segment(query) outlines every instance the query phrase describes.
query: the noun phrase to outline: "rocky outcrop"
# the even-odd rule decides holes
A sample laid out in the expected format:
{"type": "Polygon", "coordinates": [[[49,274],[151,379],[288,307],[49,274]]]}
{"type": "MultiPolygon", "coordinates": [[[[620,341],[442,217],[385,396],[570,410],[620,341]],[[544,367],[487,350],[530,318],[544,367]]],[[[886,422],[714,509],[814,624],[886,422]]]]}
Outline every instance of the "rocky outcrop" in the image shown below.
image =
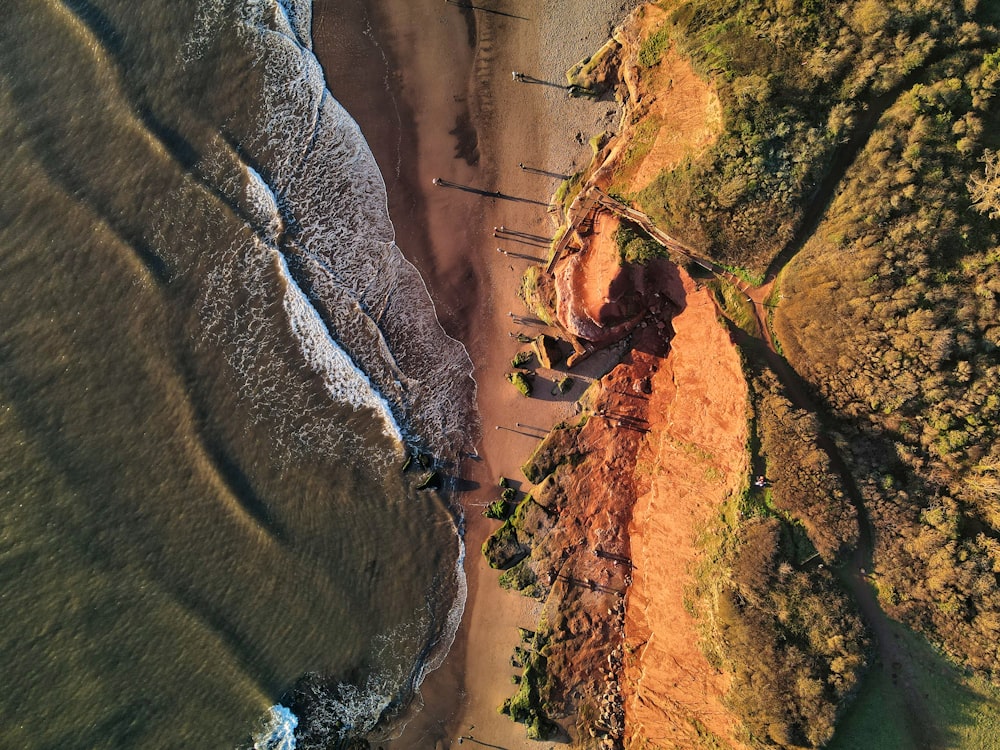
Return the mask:
{"type": "Polygon", "coordinates": [[[562,360],[562,352],[556,339],[546,334],[542,334],[533,340],[532,348],[536,355],[541,366],[545,368],[551,369],[562,360]]]}

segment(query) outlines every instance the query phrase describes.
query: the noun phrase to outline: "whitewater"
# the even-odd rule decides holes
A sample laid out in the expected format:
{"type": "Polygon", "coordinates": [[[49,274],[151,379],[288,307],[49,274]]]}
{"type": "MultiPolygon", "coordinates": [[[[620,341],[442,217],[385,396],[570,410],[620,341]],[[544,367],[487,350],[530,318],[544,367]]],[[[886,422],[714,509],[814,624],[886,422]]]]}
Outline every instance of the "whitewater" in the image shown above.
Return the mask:
{"type": "Polygon", "coordinates": [[[397,246],[382,176],[359,126],[330,93],[325,74],[311,50],[311,4],[300,0],[49,1],[12,0],[0,40],[0,223],[0,512],[4,527],[0,594],[11,606],[2,630],[12,646],[0,652],[8,689],[0,691],[0,711],[19,720],[0,727],[0,746],[31,749],[57,746],[309,748],[348,734],[381,733],[451,646],[466,599],[461,515],[442,494],[416,490],[421,472],[403,472],[404,454],[418,454],[448,474],[479,436],[471,361],[462,345],[444,334],[423,279],[397,246]]]}

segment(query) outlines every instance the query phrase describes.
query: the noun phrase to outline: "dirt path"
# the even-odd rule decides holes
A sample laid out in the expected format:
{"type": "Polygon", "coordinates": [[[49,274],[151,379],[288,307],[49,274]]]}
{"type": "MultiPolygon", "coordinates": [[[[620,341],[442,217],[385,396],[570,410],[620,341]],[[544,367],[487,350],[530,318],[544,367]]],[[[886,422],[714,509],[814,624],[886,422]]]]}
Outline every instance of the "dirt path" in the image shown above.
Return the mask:
{"type": "Polygon", "coordinates": [[[833,431],[825,411],[816,403],[804,381],[785,359],[775,351],[769,335],[760,340],[732,326],[736,341],[747,356],[765,364],[776,374],[793,405],[814,414],[823,428],[817,439],[817,446],[829,456],[831,469],[839,475],[846,492],[857,513],[859,528],[858,543],[851,555],[836,571],[838,578],[854,599],[865,622],[875,637],[876,660],[871,669],[887,672],[891,681],[901,692],[907,720],[905,724],[910,732],[910,748],[931,748],[937,746],[940,734],[928,722],[930,712],[907,657],[893,633],[889,618],[878,603],[876,592],[867,578],[867,572],[872,569],[874,530],[860,491],[843,457],[830,435],[833,431]]]}

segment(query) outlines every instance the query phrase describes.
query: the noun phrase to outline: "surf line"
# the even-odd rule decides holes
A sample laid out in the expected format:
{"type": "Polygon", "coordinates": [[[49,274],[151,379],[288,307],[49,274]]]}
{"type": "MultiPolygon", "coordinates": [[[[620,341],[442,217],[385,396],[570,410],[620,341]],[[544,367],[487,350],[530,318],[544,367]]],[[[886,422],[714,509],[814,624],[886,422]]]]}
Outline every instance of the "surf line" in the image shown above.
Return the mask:
{"type": "Polygon", "coordinates": [[[356,409],[364,407],[371,409],[382,419],[384,435],[395,441],[399,451],[405,442],[404,433],[394,416],[389,402],[376,389],[368,376],[335,341],[316,309],[294,279],[283,254],[271,246],[271,251],[278,262],[279,274],[285,285],[285,293],[282,304],[288,316],[291,329],[307,362],[322,378],[328,392],[335,401],[348,404],[356,409]]]}

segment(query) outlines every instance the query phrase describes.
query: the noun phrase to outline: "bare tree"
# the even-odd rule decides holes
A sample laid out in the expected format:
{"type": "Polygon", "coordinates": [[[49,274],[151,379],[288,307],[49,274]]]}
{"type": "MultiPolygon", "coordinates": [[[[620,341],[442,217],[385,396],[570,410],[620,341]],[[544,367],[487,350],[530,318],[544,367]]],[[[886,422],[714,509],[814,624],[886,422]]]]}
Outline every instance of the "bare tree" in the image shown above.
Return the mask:
{"type": "Polygon", "coordinates": [[[992,219],[1000,218],[1000,154],[987,148],[981,160],[985,167],[983,175],[973,175],[967,183],[967,188],[973,200],[973,205],[979,212],[987,214],[992,219]]]}

